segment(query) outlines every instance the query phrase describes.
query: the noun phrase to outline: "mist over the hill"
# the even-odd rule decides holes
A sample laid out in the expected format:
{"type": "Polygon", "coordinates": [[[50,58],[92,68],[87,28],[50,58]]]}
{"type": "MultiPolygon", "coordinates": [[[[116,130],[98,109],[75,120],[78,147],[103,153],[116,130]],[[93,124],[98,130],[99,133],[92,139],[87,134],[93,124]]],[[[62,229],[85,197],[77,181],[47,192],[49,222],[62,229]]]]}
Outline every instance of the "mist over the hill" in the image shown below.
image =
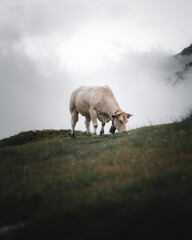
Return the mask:
{"type": "MultiPolygon", "coordinates": [[[[39,129],[70,129],[70,115],[68,107],[71,92],[80,85],[109,85],[112,89],[117,100],[123,110],[134,115],[129,121],[127,129],[153,124],[160,124],[178,120],[190,111],[192,100],[192,69],[182,72],[188,61],[186,56],[175,57],[182,49],[191,43],[192,30],[187,27],[187,23],[191,19],[190,2],[177,0],[173,7],[170,1],[163,1],[156,6],[152,0],[147,0],[141,5],[138,0],[129,4],[123,1],[112,1],[112,5],[108,0],[102,1],[69,1],[19,1],[7,0],[2,2],[0,9],[0,110],[0,139],[24,131],[39,129]],[[185,21],[178,21],[178,13],[185,15],[185,21]],[[166,28],[164,23],[165,19],[167,23],[166,28]],[[181,78],[178,72],[182,73],[181,78]],[[163,12],[164,7],[167,11],[163,12]]],[[[81,116],[80,121],[77,125],[77,129],[85,131],[84,120],[81,116]]],[[[106,134],[110,126],[109,123],[105,130],[106,134]]]]}

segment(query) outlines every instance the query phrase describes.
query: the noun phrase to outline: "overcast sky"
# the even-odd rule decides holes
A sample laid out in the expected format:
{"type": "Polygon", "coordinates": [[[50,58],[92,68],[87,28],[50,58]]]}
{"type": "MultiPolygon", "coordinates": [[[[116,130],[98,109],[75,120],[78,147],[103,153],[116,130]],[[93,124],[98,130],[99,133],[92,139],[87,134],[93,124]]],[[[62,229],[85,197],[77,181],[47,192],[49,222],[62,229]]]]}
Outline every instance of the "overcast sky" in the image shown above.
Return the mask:
{"type": "MultiPolygon", "coordinates": [[[[179,118],[189,110],[192,99],[191,95],[192,86],[189,75],[183,82],[173,86],[167,79],[174,77],[174,72],[178,71],[180,67],[176,61],[170,57],[192,43],[191,13],[192,5],[192,0],[26,0],[1,0],[0,9],[0,139],[23,131],[47,129],[65,129],[70,128],[70,114],[68,108],[71,91],[81,85],[110,85],[121,107],[125,111],[134,115],[128,125],[127,130],[145,125],[169,122],[179,118]]],[[[83,118],[79,118],[81,122],[77,125],[77,129],[84,130],[83,118]]]]}

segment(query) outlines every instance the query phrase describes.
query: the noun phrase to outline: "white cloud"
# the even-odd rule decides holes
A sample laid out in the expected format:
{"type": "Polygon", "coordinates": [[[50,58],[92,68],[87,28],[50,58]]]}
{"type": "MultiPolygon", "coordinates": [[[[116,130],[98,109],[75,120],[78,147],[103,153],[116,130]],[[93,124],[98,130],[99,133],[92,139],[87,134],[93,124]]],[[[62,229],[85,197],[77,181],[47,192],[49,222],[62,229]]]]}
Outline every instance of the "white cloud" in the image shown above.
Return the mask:
{"type": "MultiPolygon", "coordinates": [[[[191,82],[188,80],[173,87],[167,84],[166,79],[174,76],[174,71],[178,69],[178,63],[167,56],[175,54],[191,43],[192,29],[190,25],[192,20],[191,13],[191,0],[166,0],[158,1],[146,0],[142,1],[138,0],[131,1],[119,0],[64,0],[2,0],[0,8],[0,71],[1,75],[0,84],[0,109],[1,113],[0,132],[0,138],[8,136],[24,130],[50,128],[70,128],[70,116],[68,108],[70,94],[72,90],[80,85],[103,85],[107,84],[111,86],[117,99],[124,110],[135,115],[130,121],[129,127],[137,127],[150,122],[156,123],[165,122],[177,117],[186,111],[191,102],[191,82]]],[[[83,121],[76,127],[84,130],[83,121]]],[[[186,78],[190,79],[191,75],[187,74],[186,78]]]]}

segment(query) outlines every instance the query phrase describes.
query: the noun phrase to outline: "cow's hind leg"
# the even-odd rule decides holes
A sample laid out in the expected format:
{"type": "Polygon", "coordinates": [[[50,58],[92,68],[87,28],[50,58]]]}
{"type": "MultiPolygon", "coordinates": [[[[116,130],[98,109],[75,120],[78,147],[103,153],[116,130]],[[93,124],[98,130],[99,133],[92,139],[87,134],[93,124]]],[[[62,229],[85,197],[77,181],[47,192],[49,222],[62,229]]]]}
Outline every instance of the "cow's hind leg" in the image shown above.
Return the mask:
{"type": "Polygon", "coordinates": [[[90,123],[91,119],[90,116],[86,116],[85,123],[85,124],[87,131],[87,135],[90,136],[92,135],[90,129],[90,123]]]}
{"type": "Polygon", "coordinates": [[[74,132],[76,124],[78,120],[78,113],[76,109],[75,108],[72,112],[71,110],[71,129],[72,127],[71,133],[71,137],[75,137],[75,130],[74,132]]]}
{"type": "Polygon", "coordinates": [[[93,124],[94,130],[93,136],[97,135],[97,133],[96,133],[98,125],[97,120],[97,114],[94,108],[92,106],[89,111],[90,113],[91,119],[93,124]]]}
{"type": "Polygon", "coordinates": [[[103,135],[104,134],[104,130],[105,122],[102,122],[102,127],[101,128],[100,135],[103,135]]]}

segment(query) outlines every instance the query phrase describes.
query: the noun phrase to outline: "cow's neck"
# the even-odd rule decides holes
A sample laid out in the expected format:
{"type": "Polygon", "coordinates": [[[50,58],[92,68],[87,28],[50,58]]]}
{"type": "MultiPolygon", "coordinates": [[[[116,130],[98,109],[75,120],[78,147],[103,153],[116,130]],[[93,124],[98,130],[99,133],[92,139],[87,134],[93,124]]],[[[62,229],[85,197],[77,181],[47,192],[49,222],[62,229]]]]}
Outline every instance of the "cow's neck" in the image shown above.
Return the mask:
{"type": "Polygon", "coordinates": [[[115,101],[110,103],[110,105],[108,105],[108,113],[111,119],[111,116],[120,112],[121,112],[121,109],[119,105],[116,101],[115,99],[115,101]]]}
{"type": "Polygon", "coordinates": [[[118,110],[114,112],[114,114],[118,114],[119,112],[123,112],[121,111],[123,110],[119,109],[118,110]]]}
{"type": "Polygon", "coordinates": [[[111,121],[112,119],[112,125],[114,125],[113,122],[114,122],[112,116],[112,115],[117,114],[123,111],[119,108],[117,110],[113,111],[111,111],[110,116],[109,114],[111,121]]]}

